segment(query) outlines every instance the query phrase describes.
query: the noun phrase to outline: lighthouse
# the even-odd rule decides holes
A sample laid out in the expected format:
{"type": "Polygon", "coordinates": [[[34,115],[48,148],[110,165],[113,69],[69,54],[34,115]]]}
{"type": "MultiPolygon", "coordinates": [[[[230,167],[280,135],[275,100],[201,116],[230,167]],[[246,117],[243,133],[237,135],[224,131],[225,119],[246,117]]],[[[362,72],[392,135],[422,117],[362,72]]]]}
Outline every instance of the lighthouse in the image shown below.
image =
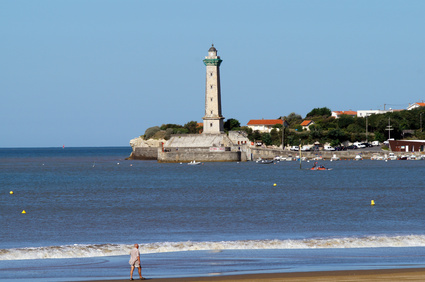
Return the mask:
{"type": "Polygon", "coordinates": [[[203,61],[206,67],[206,74],[205,97],[205,115],[203,118],[203,134],[217,134],[224,133],[224,128],[223,123],[224,117],[222,116],[221,101],[220,73],[219,69],[222,61],[218,55],[217,57],[217,50],[212,43],[212,46],[208,49],[208,54],[203,61]]]}

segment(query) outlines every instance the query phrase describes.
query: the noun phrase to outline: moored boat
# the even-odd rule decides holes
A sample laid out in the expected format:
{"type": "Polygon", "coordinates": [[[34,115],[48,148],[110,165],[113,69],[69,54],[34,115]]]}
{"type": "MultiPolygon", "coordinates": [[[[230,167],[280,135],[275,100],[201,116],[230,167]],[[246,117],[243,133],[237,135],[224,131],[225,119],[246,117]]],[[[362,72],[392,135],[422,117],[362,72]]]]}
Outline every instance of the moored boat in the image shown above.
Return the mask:
{"type": "Polygon", "coordinates": [[[272,160],[268,160],[260,159],[255,162],[258,164],[271,164],[275,162],[272,160]]]}
{"type": "Polygon", "coordinates": [[[334,153],[330,160],[333,161],[338,161],[341,159],[335,154],[334,153]]]}
{"type": "Polygon", "coordinates": [[[356,155],[354,159],[354,160],[358,161],[359,160],[363,160],[362,156],[360,155],[356,155]]]}

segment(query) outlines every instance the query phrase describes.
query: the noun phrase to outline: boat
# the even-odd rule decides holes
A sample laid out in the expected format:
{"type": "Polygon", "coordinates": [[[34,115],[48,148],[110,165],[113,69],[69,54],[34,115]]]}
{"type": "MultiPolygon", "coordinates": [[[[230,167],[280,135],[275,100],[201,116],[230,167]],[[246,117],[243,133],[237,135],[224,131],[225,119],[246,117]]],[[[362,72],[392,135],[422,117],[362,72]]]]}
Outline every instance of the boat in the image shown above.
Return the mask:
{"type": "Polygon", "coordinates": [[[276,156],[274,159],[274,160],[279,162],[280,161],[284,161],[287,159],[285,157],[281,156],[276,156]]]}
{"type": "Polygon", "coordinates": [[[332,170],[332,168],[318,167],[314,167],[316,168],[312,168],[309,170],[320,170],[318,171],[325,170],[332,170]]]}
{"type": "Polygon", "coordinates": [[[369,159],[374,160],[382,160],[386,159],[385,160],[389,158],[386,156],[385,157],[385,158],[382,156],[378,154],[373,154],[371,158],[369,159]]]}
{"type": "Polygon", "coordinates": [[[398,160],[406,160],[409,158],[405,155],[400,155],[402,156],[398,157],[398,160]]]}
{"type": "Polygon", "coordinates": [[[272,160],[268,160],[260,159],[255,162],[258,164],[271,164],[275,162],[272,160]]]}
{"type": "Polygon", "coordinates": [[[335,155],[337,154],[333,154],[333,155],[330,160],[333,161],[338,161],[341,159],[337,156],[335,155]]]}
{"type": "Polygon", "coordinates": [[[359,160],[363,160],[362,156],[360,155],[356,155],[354,159],[354,160],[358,161],[359,160]]]}
{"type": "Polygon", "coordinates": [[[316,161],[313,165],[313,167],[309,170],[316,170],[320,171],[318,170],[322,171],[327,170],[332,170],[332,168],[327,168],[322,165],[318,166],[317,167],[317,163],[316,161]]]}
{"type": "Polygon", "coordinates": [[[188,165],[200,165],[201,163],[202,162],[197,162],[194,160],[190,162],[189,161],[188,165]]]}
{"type": "Polygon", "coordinates": [[[394,153],[390,152],[388,158],[390,160],[397,160],[397,157],[394,153]]]}

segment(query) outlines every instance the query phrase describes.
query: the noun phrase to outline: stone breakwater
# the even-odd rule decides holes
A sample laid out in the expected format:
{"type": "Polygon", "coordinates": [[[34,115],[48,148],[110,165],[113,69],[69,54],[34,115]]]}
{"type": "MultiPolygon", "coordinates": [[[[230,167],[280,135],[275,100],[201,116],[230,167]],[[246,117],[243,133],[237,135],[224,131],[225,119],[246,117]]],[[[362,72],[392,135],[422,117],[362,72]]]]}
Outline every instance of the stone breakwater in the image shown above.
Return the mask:
{"type": "MultiPolygon", "coordinates": [[[[370,159],[373,157],[381,156],[384,157],[392,151],[383,150],[379,148],[380,149],[368,150],[364,150],[360,149],[356,150],[338,151],[315,151],[301,152],[301,157],[305,157],[308,159],[313,159],[319,157],[325,160],[330,160],[334,155],[340,159],[354,159],[358,154],[364,159],[370,159]]],[[[259,148],[251,148],[252,156],[252,160],[255,160],[259,158],[266,159],[272,159],[278,156],[286,158],[291,157],[295,158],[300,156],[300,151],[292,151],[279,149],[259,148]]],[[[414,153],[394,152],[397,157],[403,155],[410,155],[414,153]]]]}
{"type": "MultiPolygon", "coordinates": [[[[294,151],[284,150],[277,148],[263,148],[247,146],[239,146],[235,148],[228,148],[228,151],[220,152],[211,152],[208,147],[174,148],[166,148],[162,151],[162,147],[158,141],[158,145],[153,144],[150,146],[133,146],[133,151],[128,159],[145,160],[157,160],[163,162],[181,162],[194,160],[203,162],[216,161],[253,161],[260,158],[265,159],[273,159],[276,157],[281,157],[286,158],[290,157],[295,158],[300,156],[300,151],[294,151]]],[[[384,157],[391,152],[377,148],[373,150],[358,150],[336,151],[319,151],[301,152],[301,156],[309,159],[320,158],[326,160],[330,160],[334,155],[340,159],[353,159],[358,155],[364,159],[370,159],[373,157],[384,157]]],[[[403,152],[396,152],[395,156],[407,155],[403,152]]]]}

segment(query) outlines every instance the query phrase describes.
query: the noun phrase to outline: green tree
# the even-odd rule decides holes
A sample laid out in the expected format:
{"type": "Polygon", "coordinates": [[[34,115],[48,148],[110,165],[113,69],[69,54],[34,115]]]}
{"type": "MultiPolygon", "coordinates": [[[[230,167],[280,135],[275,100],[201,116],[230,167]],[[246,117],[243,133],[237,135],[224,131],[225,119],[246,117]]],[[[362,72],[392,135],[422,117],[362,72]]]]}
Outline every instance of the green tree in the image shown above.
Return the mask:
{"type": "Polygon", "coordinates": [[[174,130],[173,128],[167,128],[165,131],[165,135],[164,139],[167,140],[169,140],[170,139],[172,134],[173,134],[174,130]]]}
{"type": "Polygon", "coordinates": [[[294,128],[302,122],[302,117],[300,115],[293,112],[286,117],[284,117],[284,121],[286,118],[287,123],[288,123],[290,128],[294,128]]]}
{"type": "Polygon", "coordinates": [[[261,133],[261,138],[262,142],[266,145],[271,145],[272,143],[271,135],[268,133],[263,133],[262,135],[261,133]]]}
{"type": "Polygon", "coordinates": [[[342,130],[340,129],[333,129],[328,132],[327,137],[329,140],[334,141],[338,140],[338,144],[339,143],[346,141],[348,138],[347,134],[342,130]]]}
{"type": "Polygon", "coordinates": [[[341,115],[337,120],[338,127],[341,129],[344,129],[348,127],[349,125],[354,123],[354,117],[347,115],[341,115]]]}
{"type": "Polygon", "coordinates": [[[192,134],[196,134],[199,133],[200,128],[199,127],[197,122],[195,121],[191,121],[187,123],[184,126],[185,129],[187,129],[188,133],[192,134]]]}
{"type": "Polygon", "coordinates": [[[276,129],[278,128],[273,128],[270,132],[271,141],[272,145],[277,145],[277,146],[281,145],[282,141],[282,134],[281,130],[276,129]]]}
{"type": "Polygon", "coordinates": [[[174,124],[165,124],[161,125],[160,129],[163,130],[165,130],[169,128],[183,128],[183,126],[182,125],[174,124]]]}
{"type": "Polygon", "coordinates": [[[252,138],[254,139],[251,141],[261,140],[262,136],[260,132],[257,130],[256,129],[253,133],[252,138]]]}
{"type": "Polygon", "coordinates": [[[155,127],[151,127],[147,129],[146,130],[144,135],[144,139],[147,140],[154,136],[159,130],[160,132],[160,128],[157,126],[153,126],[155,127]]]}
{"type": "Polygon", "coordinates": [[[224,124],[224,129],[227,131],[236,130],[240,130],[240,122],[236,119],[231,118],[231,119],[226,120],[226,122],[224,124]]]}
{"type": "Polygon", "coordinates": [[[354,124],[350,124],[347,128],[347,132],[352,133],[358,133],[366,131],[364,130],[366,129],[361,127],[357,124],[353,123],[354,124]]]}
{"type": "Polygon", "coordinates": [[[317,125],[318,124],[314,124],[309,127],[310,131],[309,132],[309,137],[313,142],[313,140],[317,140],[323,137],[322,133],[323,133],[321,126],[317,125]]]}
{"type": "Polygon", "coordinates": [[[309,112],[306,116],[306,118],[309,117],[314,117],[319,116],[330,117],[332,114],[331,110],[329,108],[325,107],[321,108],[315,108],[309,112]]]}

